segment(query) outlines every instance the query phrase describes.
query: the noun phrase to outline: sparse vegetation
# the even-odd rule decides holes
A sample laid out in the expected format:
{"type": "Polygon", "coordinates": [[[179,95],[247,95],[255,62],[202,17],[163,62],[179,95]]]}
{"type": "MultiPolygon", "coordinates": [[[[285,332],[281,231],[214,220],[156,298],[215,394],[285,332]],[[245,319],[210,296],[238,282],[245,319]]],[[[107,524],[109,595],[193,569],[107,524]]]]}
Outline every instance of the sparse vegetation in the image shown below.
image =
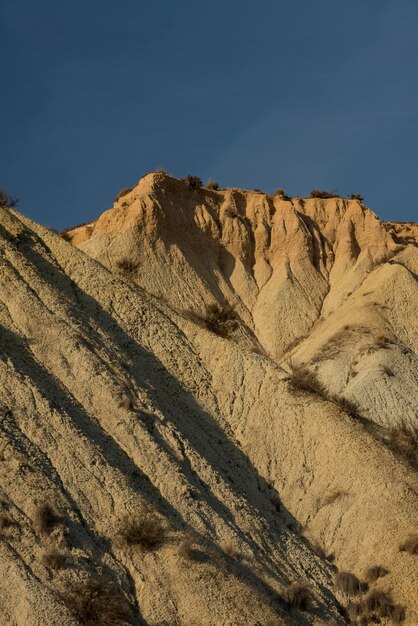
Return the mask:
{"type": "Polygon", "coordinates": [[[298,364],[290,363],[291,373],[291,377],[289,380],[290,385],[294,390],[301,391],[305,391],[322,396],[326,396],[327,389],[321,382],[315,372],[311,371],[305,364],[298,364]]]}
{"type": "Polygon", "coordinates": [[[283,590],[283,599],[287,602],[290,607],[294,608],[298,608],[303,610],[307,610],[311,603],[311,594],[309,590],[305,585],[295,582],[283,590]]]}
{"type": "Polygon", "coordinates": [[[226,209],[224,211],[224,216],[231,218],[234,218],[239,216],[237,212],[231,207],[226,207],[226,209]]]}
{"type": "Polygon", "coordinates": [[[153,509],[149,504],[144,504],[137,515],[127,517],[122,523],[120,531],[120,535],[126,544],[136,546],[143,550],[151,551],[157,548],[164,541],[166,530],[161,520],[153,509]]]}
{"type": "Polygon", "coordinates": [[[221,542],[220,547],[224,553],[231,557],[232,558],[238,558],[240,554],[239,549],[237,545],[234,541],[230,540],[225,540],[221,542]]]}
{"type": "Polygon", "coordinates": [[[59,551],[56,547],[52,547],[46,551],[42,557],[42,562],[47,568],[55,570],[59,570],[64,566],[66,558],[64,554],[59,551]]]}
{"type": "Polygon", "coordinates": [[[369,583],[373,583],[379,579],[385,576],[389,573],[389,570],[381,566],[374,566],[367,569],[364,576],[365,580],[369,583]]]}
{"type": "Polygon", "coordinates": [[[214,181],[208,181],[207,185],[206,183],[206,188],[210,190],[217,190],[219,189],[219,185],[218,182],[214,181]]]}
{"type": "Polygon", "coordinates": [[[274,191],[273,196],[277,196],[281,199],[286,200],[290,200],[291,198],[285,193],[284,189],[280,188],[278,188],[274,191]]]}
{"type": "Polygon", "coordinates": [[[135,408],[135,403],[132,397],[128,395],[124,395],[126,396],[122,397],[118,404],[118,407],[121,408],[125,409],[127,411],[133,411],[135,408]]]}
{"type": "Polygon", "coordinates": [[[206,313],[204,318],[204,322],[207,329],[216,334],[222,337],[229,337],[234,330],[238,327],[238,316],[234,310],[230,305],[219,306],[217,303],[206,307],[206,313]]]}
{"type": "Polygon", "coordinates": [[[100,579],[77,583],[70,583],[65,591],[61,593],[61,597],[64,602],[84,626],[115,626],[130,623],[131,616],[121,591],[113,583],[100,579]]]}
{"type": "Polygon", "coordinates": [[[121,189],[115,199],[115,202],[117,202],[123,197],[132,191],[133,188],[125,188],[121,189]]]}
{"type": "Polygon", "coordinates": [[[14,523],[12,519],[9,515],[5,514],[0,514],[0,531],[6,530],[13,526],[14,523]]]}
{"type": "Polygon", "coordinates": [[[331,192],[323,190],[312,190],[310,193],[310,197],[313,198],[327,199],[332,198],[340,197],[337,192],[331,191],[331,192]]]}
{"type": "Polygon", "coordinates": [[[5,207],[11,208],[15,208],[18,205],[19,201],[17,198],[11,196],[4,191],[4,190],[0,189],[0,206],[5,207]]]}
{"type": "Polygon", "coordinates": [[[189,536],[185,536],[182,540],[179,545],[178,552],[179,556],[186,560],[190,561],[194,560],[194,540],[189,536]]]}
{"type": "Polygon", "coordinates": [[[390,428],[389,433],[388,444],[391,450],[409,464],[415,469],[418,470],[418,425],[410,423],[403,419],[398,425],[390,428]]]}
{"type": "Polygon", "coordinates": [[[362,203],[364,200],[363,196],[362,196],[359,194],[350,194],[350,199],[353,200],[357,200],[362,203]]]}
{"type": "Polygon", "coordinates": [[[197,176],[188,175],[184,180],[186,183],[189,189],[196,189],[201,188],[203,183],[202,182],[201,178],[197,176]]]}
{"type": "Polygon", "coordinates": [[[255,188],[253,191],[257,193],[261,193],[263,194],[266,193],[262,190],[258,188],[255,188]]]}
{"type": "Polygon", "coordinates": [[[343,572],[337,572],[334,577],[334,581],[336,588],[350,596],[354,596],[359,595],[365,592],[368,588],[367,584],[361,582],[353,573],[347,572],[341,571],[343,572]]]}
{"type": "Polygon", "coordinates": [[[59,516],[54,508],[50,503],[46,502],[37,507],[35,511],[33,520],[33,524],[35,531],[41,534],[49,535],[60,520],[59,516]]]}
{"type": "Polygon", "coordinates": [[[116,262],[116,266],[119,272],[124,275],[130,277],[136,272],[138,268],[138,264],[137,264],[130,259],[125,257],[116,262]]]}
{"type": "Polygon", "coordinates": [[[399,549],[400,551],[404,551],[412,555],[418,555],[418,532],[412,533],[400,544],[399,549]]]}
{"type": "Polygon", "coordinates": [[[347,414],[354,419],[358,419],[361,417],[359,411],[359,407],[356,402],[347,398],[341,396],[333,395],[328,397],[332,402],[336,404],[347,414]]]}

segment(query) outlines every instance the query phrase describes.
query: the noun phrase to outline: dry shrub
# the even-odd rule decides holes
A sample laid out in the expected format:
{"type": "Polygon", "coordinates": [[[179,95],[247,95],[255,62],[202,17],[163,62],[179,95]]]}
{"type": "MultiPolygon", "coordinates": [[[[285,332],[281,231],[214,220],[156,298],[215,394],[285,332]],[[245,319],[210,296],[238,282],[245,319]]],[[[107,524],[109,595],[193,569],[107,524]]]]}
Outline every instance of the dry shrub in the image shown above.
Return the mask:
{"type": "Polygon", "coordinates": [[[132,188],[124,188],[122,189],[121,189],[117,196],[116,195],[115,202],[116,202],[126,195],[132,191],[132,188]]]}
{"type": "Polygon", "coordinates": [[[10,528],[14,525],[14,523],[12,519],[9,515],[5,514],[0,514],[0,531],[6,530],[10,528]]]}
{"type": "Polygon", "coordinates": [[[218,304],[207,305],[204,320],[206,328],[212,332],[222,337],[228,337],[238,326],[238,316],[230,305],[219,306],[218,304]]]}
{"type": "Polygon", "coordinates": [[[225,540],[221,542],[220,547],[224,553],[232,558],[238,558],[240,554],[239,549],[237,545],[234,541],[230,540],[225,540]]]}
{"type": "Polygon", "coordinates": [[[128,516],[122,523],[120,531],[120,535],[126,544],[136,546],[143,550],[151,550],[155,549],[164,541],[166,530],[161,520],[150,505],[144,504],[136,516],[128,516]]]}
{"type": "Polygon", "coordinates": [[[330,400],[336,404],[346,413],[351,417],[355,419],[359,419],[361,417],[359,412],[359,408],[357,404],[353,401],[347,398],[335,395],[329,397],[330,400]]]}
{"type": "Polygon", "coordinates": [[[383,333],[379,333],[373,338],[373,342],[374,346],[379,347],[385,349],[387,349],[390,342],[390,339],[383,333]]]}
{"type": "Polygon", "coordinates": [[[373,583],[379,579],[380,578],[386,576],[389,572],[390,571],[381,566],[374,566],[367,569],[364,576],[365,580],[369,583],[373,583]]]}
{"type": "Polygon", "coordinates": [[[61,597],[64,602],[84,626],[113,626],[131,623],[131,613],[128,608],[121,592],[113,583],[100,579],[85,582],[73,583],[69,583],[68,587],[65,591],[61,593],[61,597]]]}
{"type": "Polygon", "coordinates": [[[291,377],[289,380],[289,384],[294,390],[310,392],[322,396],[326,396],[327,391],[325,386],[320,381],[316,373],[310,370],[306,365],[302,364],[296,365],[292,363],[290,364],[291,372],[291,377]]]}
{"type": "Polygon", "coordinates": [[[133,399],[129,396],[124,396],[119,402],[117,407],[122,408],[128,411],[133,411],[135,408],[135,403],[133,399]]]}
{"type": "Polygon", "coordinates": [[[280,199],[289,201],[292,199],[285,193],[284,189],[280,188],[278,188],[274,191],[273,196],[278,196],[280,199]]]}
{"type": "Polygon", "coordinates": [[[337,572],[334,577],[334,581],[336,588],[350,596],[355,596],[364,593],[367,589],[367,585],[363,583],[352,573],[342,571],[344,572],[337,572]]]}
{"type": "Polygon", "coordinates": [[[310,197],[313,198],[317,198],[326,199],[340,197],[337,193],[332,191],[330,192],[323,190],[312,190],[310,193],[310,197]]]}
{"type": "Polygon", "coordinates": [[[387,366],[381,366],[381,372],[385,375],[389,377],[393,377],[395,375],[393,371],[387,366]]]}
{"type": "Polygon", "coordinates": [[[210,190],[218,190],[219,188],[219,183],[215,181],[208,181],[206,188],[210,190]]]}
{"type": "Polygon", "coordinates": [[[17,198],[13,197],[8,194],[3,190],[0,189],[0,206],[5,207],[12,208],[16,207],[19,201],[17,198]]]}
{"type": "Polygon", "coordinates": [[[293,608],[298,608],[303,610],[307,610],[311,603],[311,594],[309,590],[305,585],[295,582],[288,587],[283,590],[283,599],[293,608]]]}
{"type": "Polygon", "coordinates": [[[159,169],[155,170],[155,173],[159,174],[168,175],[168,173],[166,169],[164,168],[157,168],[159,169]]]}
{"type": "Polygon", "coordinates": [[[184,180],[186,183],[189,189],[197,189],[202,187],[202,181],[200,177],[196,176],[188,175],[184,180]]]}
{"type": "Polygon", "coordinates": [[[234,218],[239,217],[238,213],[231,207],[228,206],[224,211],[224,216],[231,218],[234,218]]]}
{"type": "Polygon", "coordinates": [[[60,519],[56,511],[50,503],[46,502],[38,506],[34,513],[33,524],[35,531],[41,534],[45,534],[49,535],[57,524],[59,523],[60,519]]]}
{"type": "Polygon", "coordinates": [[[54,547],[52,547],[42,555],[42,562],[47,568],[55,570],[59,570],[64,566],[66,558],[65,555],[58,550],[54,547]]]}
{"type": "Polygon", "coordinates": [[[194,552],[195,554],[194,545],[194,540],[189,536],[185,536],[179,545],[178,552],[179,556],[180,556],[186,560],[194,560],[194,552]]]}
{"type": "Polygon", "coordinates": [[[394,453],[398,455],[407,462],[415,469],[418,470],[418,425],[414,425],[402,420],[399,425],[389,428],[389,434],[388,445],[394,453]]]}
{"type": "Polygon", "coordinates": [[[131,276],[136,272],[138,268],[138,264],[137,264],[130,259],[126,257],[117,261],[116,264],[117,268],[119,272],[126,276],[131,276]]]}
{"type": "Polygon", "coordinates": [[[258,188],[255,188],[253,191],[257,193],[261,193],[263,194],[266,193],[262,190],[258,188]]]}
{"type": "Polygon", "coordinates": [[[357,200],[362,203],[364,200],[363,196],[362,196],[359,194],[351,194],[350,197],[351,200],[357,200]]]}
{"type": "Polygon", "coordinates": [[[399,547],[399,551],[404,551],[412,555],[418,555],[418,533],[411,533],[406,539],[405,541],[401,543],[399,547]]]}
{"type": "Polygon", "coordinates": [[[389,594],[380,590],[373,590],[361,604],[363,611],[368,615],[376,615],[383,618],[387,618],[391,620],[392,624],[399,624],[403,622],[405,618],[405,611],[403,607],[394,604],[389,594]]]}

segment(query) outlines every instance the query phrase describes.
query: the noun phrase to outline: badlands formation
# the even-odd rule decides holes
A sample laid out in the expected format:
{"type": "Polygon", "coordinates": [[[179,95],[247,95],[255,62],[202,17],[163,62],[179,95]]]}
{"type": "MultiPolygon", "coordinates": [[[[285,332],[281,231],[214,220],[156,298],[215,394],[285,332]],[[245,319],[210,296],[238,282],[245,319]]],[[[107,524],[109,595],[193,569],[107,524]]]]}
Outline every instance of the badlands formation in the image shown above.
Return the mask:
{"type": "Polygon", "coordinates": [[[253,191],[196,188],[160,172],[148,174],[94,222],[57,235],[9,208],[0,208],[1,267],[0,452],[0,623],[9,626],[141,625],[158,626],[261,626],[371,624],[418,626],[418,225],[383,222],[359,200],[286,198],[253,191]]]}

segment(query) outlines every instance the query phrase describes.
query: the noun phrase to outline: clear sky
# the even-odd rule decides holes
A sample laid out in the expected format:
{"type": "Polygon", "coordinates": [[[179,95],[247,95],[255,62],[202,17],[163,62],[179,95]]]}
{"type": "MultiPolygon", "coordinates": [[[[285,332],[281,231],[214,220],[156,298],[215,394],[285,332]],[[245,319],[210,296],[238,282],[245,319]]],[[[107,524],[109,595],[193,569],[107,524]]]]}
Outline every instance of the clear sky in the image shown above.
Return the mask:
{"type": "Polygon", "coordinates": [[[145,172],[161,167],[178,176],[193,174],[219,181],[220,185],[271,190],[283,186],[289,195],[304,195],[314,188],[338,190],[341,194],[362,193],[368,206],[384,219],[418,220],[418,0],[75,0],[0,0],[1,143],[0,186],[20,198],[20,210],[43,224],[58,228],[92,219],[109,206],[120,188],[133,185],[145,172]]]}

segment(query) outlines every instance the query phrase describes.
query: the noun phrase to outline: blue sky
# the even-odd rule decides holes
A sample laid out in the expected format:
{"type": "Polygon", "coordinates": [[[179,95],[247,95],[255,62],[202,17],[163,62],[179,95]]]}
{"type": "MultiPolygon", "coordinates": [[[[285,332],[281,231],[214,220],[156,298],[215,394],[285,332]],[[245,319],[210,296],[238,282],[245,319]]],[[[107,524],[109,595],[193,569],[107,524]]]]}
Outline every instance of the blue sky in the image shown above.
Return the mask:
{"type": "Polygon", "coordinates": [[[270,0],[248,1],[208,0],[73,0],[67,3],[48,0],[2,0],[0,10],[1,139],[0,186],[20,198],[20,210],[43,224],[60,228],[91,219],[110,206],[119,189],[133,184],[146,172],[162,166],[179,177],[190,173],[218,180],[221,185],[270,190],[283,186],[289,195],[304,195],[314,188],[337,189],[341,194],[362,193],[368,206],[384,219],[418,220],[418,0],[270,0]]]}

